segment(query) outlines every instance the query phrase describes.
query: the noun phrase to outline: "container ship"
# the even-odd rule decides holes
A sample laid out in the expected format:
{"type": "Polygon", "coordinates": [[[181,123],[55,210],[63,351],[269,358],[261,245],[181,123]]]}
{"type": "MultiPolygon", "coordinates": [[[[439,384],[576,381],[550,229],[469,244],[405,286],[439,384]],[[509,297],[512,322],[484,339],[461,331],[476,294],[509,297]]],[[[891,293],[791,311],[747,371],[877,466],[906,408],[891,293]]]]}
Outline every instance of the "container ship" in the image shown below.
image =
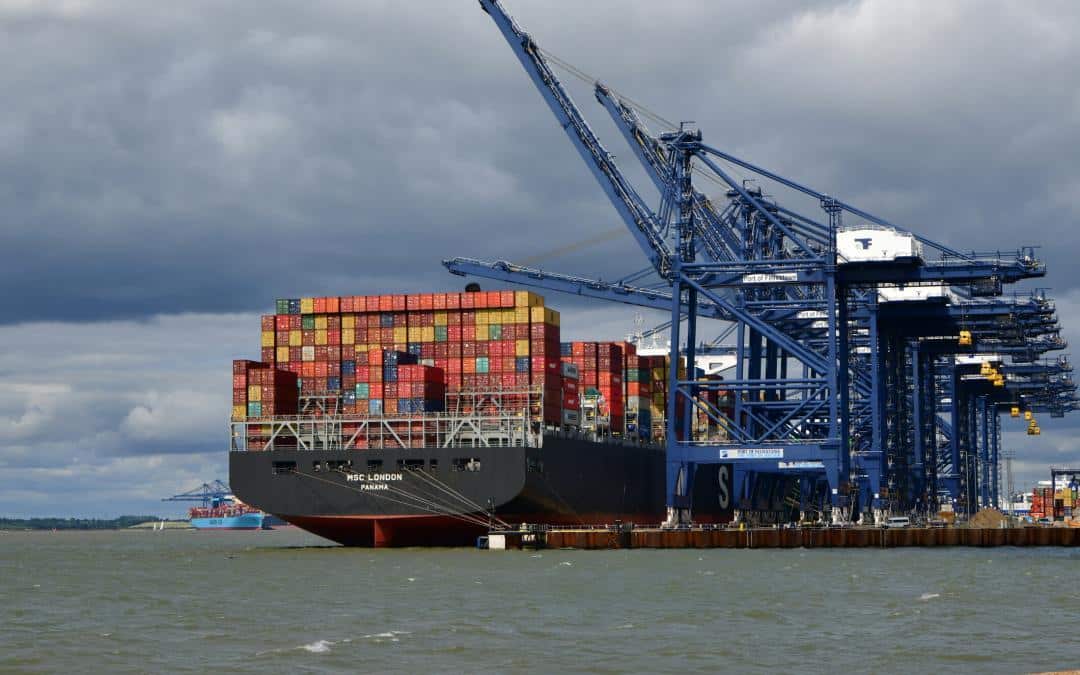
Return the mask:
{"type": "Polygon", "coordinates": [[[205,507],[192,507],[189,511],[190,523],[193,528],[201,530],[248,530],[271,529],[271,522],[262,511],[230,498],[222,498],[205,507]]]}
{"type": "MultiPolygon", "coordinates": [[[[668,363],[664,357],[638,357],[628,342],[560,342],[560,315],[531,291],[472,291],[457,293],[278,299],[276,314],[262,317],[261,361],[234,361],[229,484],[243,502],[337,543],[354,546],[468,545],[491,527],[515,527],[522,523],[572,525],[655,524],[664,519],[665,455],[653,432],[661,426],[668,363]]],[[[720,509],[721,477],[698,471],[694,487],[696,519],[700,522],[728,520],[732,514],[720,509]]]]}

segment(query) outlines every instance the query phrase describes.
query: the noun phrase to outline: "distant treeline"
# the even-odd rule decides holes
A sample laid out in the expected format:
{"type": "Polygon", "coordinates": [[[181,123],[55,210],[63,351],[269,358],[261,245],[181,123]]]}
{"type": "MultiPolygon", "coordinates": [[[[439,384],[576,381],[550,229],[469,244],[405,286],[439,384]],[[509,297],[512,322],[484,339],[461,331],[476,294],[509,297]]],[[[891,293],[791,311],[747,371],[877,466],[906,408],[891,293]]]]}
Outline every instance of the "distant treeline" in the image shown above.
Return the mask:
{"type": "Polygon", "coordinates": [[[24,519],[0,518],[0,530],[102,530],[121,529],[152,520],[160,520],[157,516],[124,515],[114,519],[53,518],[34,518],[24,519]]]}

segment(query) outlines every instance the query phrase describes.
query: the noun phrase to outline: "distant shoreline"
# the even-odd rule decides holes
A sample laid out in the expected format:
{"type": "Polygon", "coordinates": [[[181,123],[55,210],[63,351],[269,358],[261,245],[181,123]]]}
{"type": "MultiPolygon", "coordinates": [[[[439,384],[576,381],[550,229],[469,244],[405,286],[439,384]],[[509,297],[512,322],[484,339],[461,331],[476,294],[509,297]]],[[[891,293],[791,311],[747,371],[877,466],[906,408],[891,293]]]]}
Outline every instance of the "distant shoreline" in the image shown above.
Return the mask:
{"type": "MultiPolygon", "coordinates": [[[[112,519],[80,518],[0,518],[0,531],[72,531],[115,530],[126,529],[152,522],[156,523],[162,521],[161,517],[148,515],[127,515],[112,519]]],[[[174,523],[187,525],[188,521],[184,519],[166,519],[166,523],[174,523]]]]}

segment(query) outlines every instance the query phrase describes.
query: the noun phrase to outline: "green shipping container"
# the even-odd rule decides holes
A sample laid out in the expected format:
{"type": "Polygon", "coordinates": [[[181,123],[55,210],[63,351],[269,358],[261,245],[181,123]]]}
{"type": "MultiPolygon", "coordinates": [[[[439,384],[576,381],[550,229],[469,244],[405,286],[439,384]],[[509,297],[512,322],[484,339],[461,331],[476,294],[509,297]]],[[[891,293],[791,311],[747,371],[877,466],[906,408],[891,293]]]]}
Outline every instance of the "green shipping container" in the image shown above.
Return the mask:
{"type": "Polygon", "coordinates": [[[476,365],[475,369],[477,374],[487,374],[489,371],[489,361],[488,357],[476,357],[476,365]]]}
{"type": "Polygon", "coordinates": [[[501,324],[492,324],[488,326],[489,332],[489,340],[502,340],[502,328],[501,324]]]}
{"type": "Polygon", "coordinates": [[[369,397],[370,386],[369,383],[357,383],[355,387],[355,393],[357,399],[368,399],[369,397]]]}
{"type": "Polygon", "coordinates": [[[315,330],[315,319],[314,315],[304,315],[302,318],[302,329],[307,330],[315,330]]]}
{"type": "Polygon", "coordinates": [[[262,417],[262,409],[261,402],[248,402],[248,417],[262,417]]]}
{"type": "Polygon", "coordinates": [[[448,339],[448,332],[446,326],[435,326],[434,329],[435,342],[446,342],[448,339]]]}
{"type": "Polygon", "coordinates": [[[276,314],[288,314],[289,310],[288,299],[276,299],[276,314]]]}

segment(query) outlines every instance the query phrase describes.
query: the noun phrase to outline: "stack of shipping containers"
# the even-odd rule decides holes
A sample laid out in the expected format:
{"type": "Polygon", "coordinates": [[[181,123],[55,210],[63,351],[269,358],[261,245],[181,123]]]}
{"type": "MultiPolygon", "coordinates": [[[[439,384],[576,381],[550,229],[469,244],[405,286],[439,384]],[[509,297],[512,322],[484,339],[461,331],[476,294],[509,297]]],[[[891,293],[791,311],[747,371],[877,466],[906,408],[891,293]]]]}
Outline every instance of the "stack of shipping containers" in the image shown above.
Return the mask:
{"type": "MultiPolygon", "coordinates": [[[[544,306],[544,298],[528,291],[482,291],[478,292],[278,299],[275,314],[262,317],[262,363],[297,376],[300,394],[340,396],[343,415],[389,415],[441,410],[446,392],[525,389],[529,387],[543,390],[544,408],[530,411],[536,418],[553,425],[561,422],[562,396],[559,353],[560,319],[558,312],[544,306]]],[[[247,419],[269,416],[265,410],[247,409],[247,419]]]]}
{"type": "Polygon", "coordinates": [[[563,360],[560,367],[562,387],[562,426],[567,427],[581,427],[581,401],[580,374],[578,369],[573,363],[563,360]]]}
{"type": "MultiPolygon", "coordinates": [[[[298,414],[298,379],[295,374],[286,370],[278,369],[267,363],[236,359],[233,363],[232,378],[233,392],[232,420],[237,421],[278,416],[289,416],[298,414]]],[[[249,444],[253,445],[266,438],[270,434],[270,430],[257,425],[248,428],[247,432],[249,444]]]]}
{"type": "Polygon", "coordinates": [[[611,433],[623,434],[625,430],[625,402],[623,390],[623,351],[620,343],[604,342],[572,342],[561,345],[562,358],[577,367],[579,374],[579,384],[581,396],[599,395],[602,401],[599,411],[600,416],[608,418],[611,433]]]}
{"type": "MultiPolygon", "coordinates": [[[[278,299],[275,314],[261,317],[261,362],[239,361],[234,365],[233,419],[251,421],[297,413],[298,395],[331,397],[342,416],[402,415],[443,410],[447,393],[530,389],[543,392],[543,406],[529,410],[534,419],[550,425],[580,425],[584,398],[600,397],[599,417],[607,419],[610,433],[662,439],[668,383],[668,355],[642,356],[631,342],[560,342],[560,316],[538,295],[525,291],[480,291],[468,292],[278,299]]],[[[713,434],[716,430],[703,413],[695,414],[694,436],[713,434]]],[[[722,393],[703,391],[702,397],[722,406],[722,393]]],[[[679,379],[686,379],[685,367],[680,364],[679,379]]],[[[248,432],[257,436],[259,427],[251,425],[248,432]]]]}

